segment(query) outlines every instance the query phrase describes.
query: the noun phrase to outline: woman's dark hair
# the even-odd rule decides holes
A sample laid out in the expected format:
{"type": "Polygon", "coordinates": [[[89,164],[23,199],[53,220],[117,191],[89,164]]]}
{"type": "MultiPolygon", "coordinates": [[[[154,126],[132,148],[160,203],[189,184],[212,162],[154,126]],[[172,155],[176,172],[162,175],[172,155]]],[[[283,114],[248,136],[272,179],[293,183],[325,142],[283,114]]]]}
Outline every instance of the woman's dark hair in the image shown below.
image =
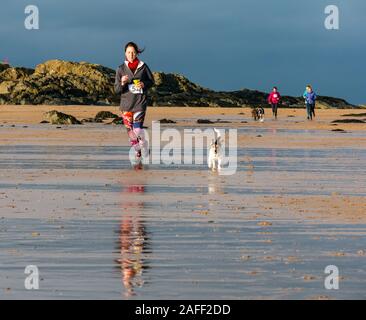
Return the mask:
{"type": "Polygon", "coordinates": [[[128,47],[133,47],[135,50],[137,54],[143,53],[142,52],[146,49],[144,48],[145,49],[140,49],[136,43],[132,42],[128,42],[125,46],[125,53],[128,47]]]}
{"type": "Polygon", "coordinates": [[[275,86],[272,88],[277,90],[279,89],[275,86]]]}

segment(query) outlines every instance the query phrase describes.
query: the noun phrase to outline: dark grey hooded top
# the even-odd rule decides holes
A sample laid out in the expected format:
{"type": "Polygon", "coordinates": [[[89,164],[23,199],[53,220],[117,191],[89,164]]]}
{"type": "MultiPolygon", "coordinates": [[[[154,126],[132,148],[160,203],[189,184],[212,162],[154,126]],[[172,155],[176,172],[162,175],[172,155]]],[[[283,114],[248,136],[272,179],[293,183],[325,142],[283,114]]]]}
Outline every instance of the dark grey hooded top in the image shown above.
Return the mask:
{"type": "Polygon", "coordinates": [[[153,75],[148,66],[144,62],[140,61],[134,75],[128,66],[127,62],[118,67],[116,72],[115,85],[114,85],[116,94],[121,95],[120,107],[121,111],[129,111],[131,112],[146,111],[147,105],[147,92],[154,84],[154,80],[153,75]],[[143,93],[132,93],[129,89],[128,85],[133,83],[134,79],[137,79],[144,83],[143,93]],[[128,75],[129,79],[129,83],[127,83],[122,86],[121,82],[122,76],[128,75]]]}

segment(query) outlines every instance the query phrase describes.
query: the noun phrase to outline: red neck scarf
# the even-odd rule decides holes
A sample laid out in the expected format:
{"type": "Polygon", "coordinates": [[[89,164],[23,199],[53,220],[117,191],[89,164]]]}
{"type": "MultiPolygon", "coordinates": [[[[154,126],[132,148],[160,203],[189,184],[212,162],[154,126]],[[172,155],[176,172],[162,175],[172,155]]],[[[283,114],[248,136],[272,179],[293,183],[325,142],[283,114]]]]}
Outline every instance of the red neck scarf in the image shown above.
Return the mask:
{"type": "Polygon", "coordinates": [[[133,73],[135,73],[136,70],[140,61],[139,60],[138,58],[134,58],[136,59],[132,62],[129,62],[128,60],[128,66],[132,72],[133,73]]]}

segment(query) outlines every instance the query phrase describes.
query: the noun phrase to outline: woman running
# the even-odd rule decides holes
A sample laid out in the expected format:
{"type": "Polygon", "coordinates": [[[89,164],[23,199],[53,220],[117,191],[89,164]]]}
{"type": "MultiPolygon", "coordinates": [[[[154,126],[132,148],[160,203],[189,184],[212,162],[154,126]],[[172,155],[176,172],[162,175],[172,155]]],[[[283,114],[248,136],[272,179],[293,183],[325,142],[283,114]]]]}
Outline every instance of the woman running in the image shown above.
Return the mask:
{"type": "Polygon", "coordinates": [[[144,62],[139,60],[138,56],[143,52],[134,42],[130,42],[125,45],[125,60],[123,64],[119,66],[116,72],[115,86],[115,90],[117,94],[121,95],[120,108],[122,112],[123,123],[127,130],[131,146],[134,147],[135,151],[136,160],[140,161],[142,157],[146,157],[148,154],[148,143],[145,139],[143,125],[146,113],[147,105],[147,90],[154,85],[154,79],[152,73],[149,68],[144,62]]]}
{"type": "Polygon", "coordinates": [[[271,105],[272,109],[273,117],[274,115],[276,120],[277,119],[277,115],[278,105],[280,101],[281,97],[280,93],[278,91],[277,87],[273,87],[272,92],[269,94],[268,99],[268,103],[271,105]]]}

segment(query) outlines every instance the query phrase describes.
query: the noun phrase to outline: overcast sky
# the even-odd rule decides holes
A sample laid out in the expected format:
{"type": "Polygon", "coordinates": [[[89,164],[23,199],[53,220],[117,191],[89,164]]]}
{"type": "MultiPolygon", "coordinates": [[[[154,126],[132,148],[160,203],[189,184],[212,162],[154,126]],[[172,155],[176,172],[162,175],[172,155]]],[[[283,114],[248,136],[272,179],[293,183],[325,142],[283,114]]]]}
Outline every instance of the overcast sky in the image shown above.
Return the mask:
{"type": "Polygon", "coordinates": [[[360,0],[188,0],[141,0],[137,1],[111,0],[96,1],[92,0],[1,0],[0,39],[0,60],[7,58],[12,65],[32,67],[48,59],[60,59],[98,63],[115,69],[123,60],[123,45],[131,39],[147,49],[140,57],[155,71],[174,72],[183,74],[196,83],[217,90],[235,90],[246,88],[268,91],[275,84],[283,94],[301,96],[307,83],[311,83],[319,94],[342,97],[353,103],[366,103],[366,78],[365,74],[366,38],[366,0],[360,0]],[[40,30],[29,31],[24,28],[25,7],[30,4],[37,5],[40,11],[40,30]],[[340,11],[340,31],[330,31],[324,27],[325,7],[330,4],[338,6],[340,11]]]}

